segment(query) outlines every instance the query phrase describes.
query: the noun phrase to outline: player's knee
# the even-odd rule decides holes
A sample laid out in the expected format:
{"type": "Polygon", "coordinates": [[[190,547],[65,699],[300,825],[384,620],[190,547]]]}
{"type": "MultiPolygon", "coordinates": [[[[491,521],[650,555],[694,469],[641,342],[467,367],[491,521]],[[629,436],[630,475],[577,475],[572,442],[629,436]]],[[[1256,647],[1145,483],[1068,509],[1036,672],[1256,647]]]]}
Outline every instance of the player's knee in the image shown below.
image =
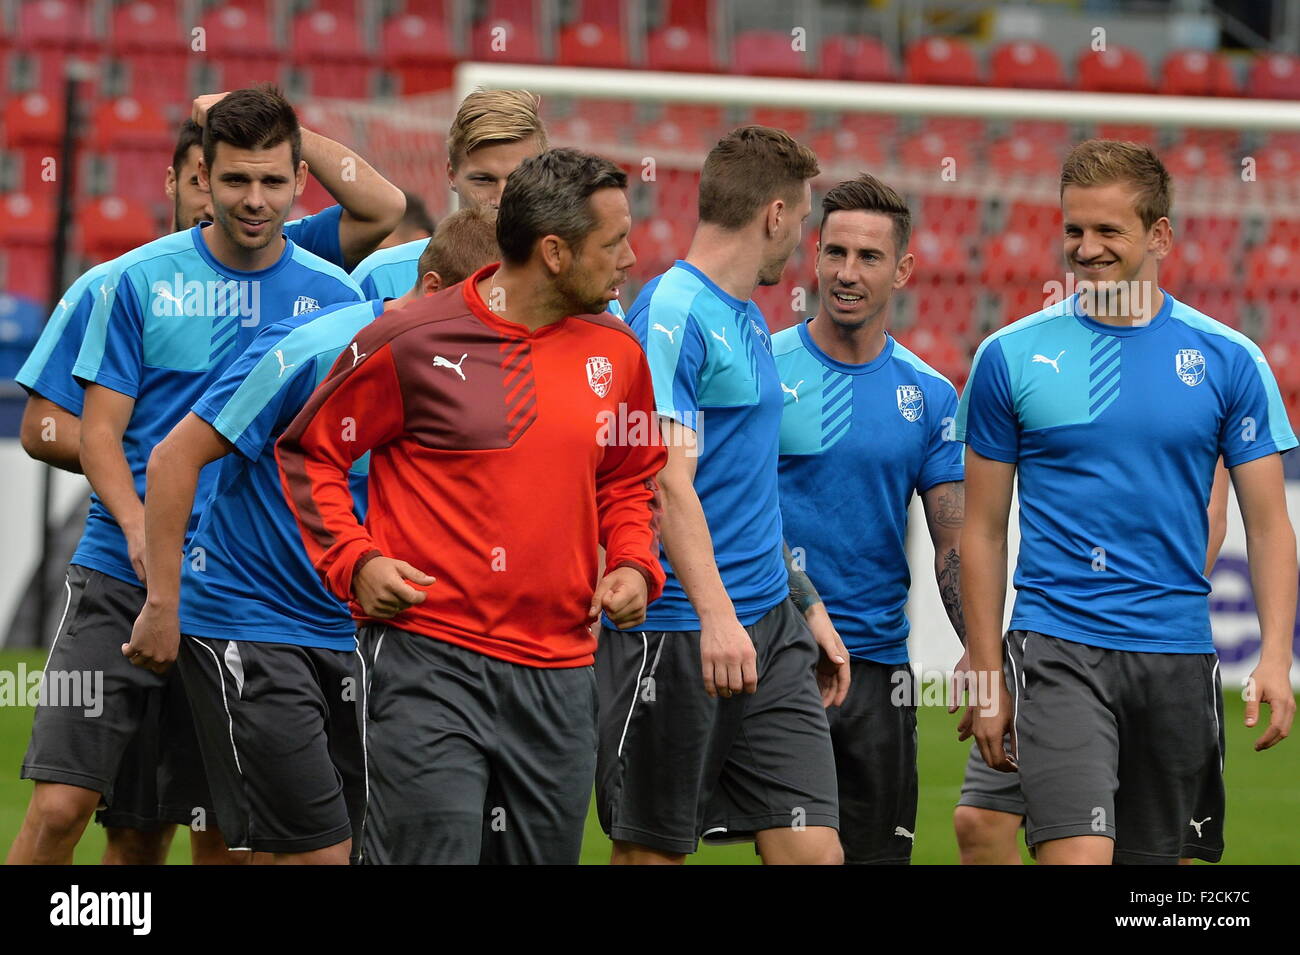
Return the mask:
{"type": "Polygon", "coordinates": [[[987,864],[995,858],[999,859],[1006,854],[1009,827],[1000,825],[987,810],[961,805],[954,810],[953,822],[962,864],[987,864]]]}
{"type": "Polygon", "coordinates": [[[38,783],[33,794],[30,813],[43,835],[57,839],[75,835],[82,831],[99,803],[100,795],[92,791],[67,785],[38,783]]]}
{"type": "Polygon", "coordinates": [[[168,841],[166,830],[144,831],[109,826],[105,830],[107,845],[102,863],[112,865],[159,865],[164,864],[168,841]]]}
{"type": "Polygon", "coordinates": [[[683,864],[685,860],[685,855],[669,853],[632,843],[615,840],[613,844],[611,855],[611,865],[662,865],[683,864]]]}
{"type": "Polygon", "coordinates": [[[191,850],[191,860],[194,865],[241,865],[250,864],[252,860],[252,853],[247,851],[233,851],[227,848],[224,839],[219,830],[212,828],[204,830],[190,830],[191,850]]]}

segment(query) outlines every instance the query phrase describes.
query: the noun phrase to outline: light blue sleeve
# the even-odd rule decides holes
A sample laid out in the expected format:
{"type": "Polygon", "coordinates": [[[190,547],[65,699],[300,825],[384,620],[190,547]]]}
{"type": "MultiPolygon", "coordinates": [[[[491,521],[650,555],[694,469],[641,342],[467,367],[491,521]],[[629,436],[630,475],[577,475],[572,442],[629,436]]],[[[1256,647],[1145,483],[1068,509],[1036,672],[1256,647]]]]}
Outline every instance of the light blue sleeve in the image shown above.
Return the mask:
{"type": "Polygon", "coordinates": [[[958,408],[955,437],[984,457],[1008,463],[1017,462],[1019,455],[1020,426],[1015,413],[1009,373],[999,340],[989,339],[981,345],[976,355],[967,384],[958,408]]]}
{"type": "Polygon", "coordinates": [[[1228,409],[1220,428],[1219,450],[1228,468],[1274,453],[1284,452],[1297,446],[1297,440],[1290,426],[1285,407],[1276,381],[1264,355],[1254,343],[1248,341],[1234,350],[1228,409]]]}
{"type": "Polygon", "coordinates": [[[136,292],[130,271],[115,269],[100,287],[96,302],[92,310],[83,342],[73,369],[73,376],[85,382],[98,384],[133,398],[137,397],[143,368],[143,346],[144,312],[136,292]]]}

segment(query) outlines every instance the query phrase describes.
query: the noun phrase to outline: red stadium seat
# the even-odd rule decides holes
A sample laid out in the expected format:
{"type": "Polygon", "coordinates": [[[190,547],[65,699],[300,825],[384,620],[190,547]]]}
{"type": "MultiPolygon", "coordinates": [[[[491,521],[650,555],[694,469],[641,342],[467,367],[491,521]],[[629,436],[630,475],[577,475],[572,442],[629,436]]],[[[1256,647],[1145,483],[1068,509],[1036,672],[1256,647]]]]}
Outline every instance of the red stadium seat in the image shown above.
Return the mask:
{"type": "MultiPolygon", "coordinates": [[[[200,19],[205,56],[211,58],[216,65],[237,64],[236,70],[255,68],[265,75],[274,71],[267,69],[269,60],[273,64],[278,61],[279,52],[266,11],[250,3],[234,3],[210,8],[200,19]]],[[[237,88],[229,83],[219,88],[226,89],[237,88]]]]}
{"type": "Polygon", "coordinates": [[[1162,160],[1168,171],[1175,180],[1221,178],[1230,175],[1235,171],[1224,152],[1217,149],[1207,148],[1195,143],[1184,143],[1164,152],[1162,160]]]}
{"type": "Polygon", "coordinates": [[[1239,243],[1241,230],[1241,219],[1231,216],[1188,216],[1175,231],[1175,243],[1184,239],[1192,239],[1220,249],[1234,254],[1239,243]]]}
{"type": "Polygon", "coordinates": [[[1243,314],[1245,307],[1240,289],[1235,286],[1192,286],[1185,288],[1166,281],[1162,274],[1161,281],[1179,300],[1208,316],[1233,328],[1240,329],[1243,314]]]}
{"type": "Polygon", "coordinates": [[[1294,148],[1285,146],[1267,145],[1260,149],[1254,151],[1252,155],[1255,160],[1257,181],[1271,184],[1280,181],[1289,186],[1293,185],[1295,178],[1300,172],[1300,156],[1294,148]]]}
{"type": "Polygon", "coordinates": [[[405,95],[442,88],[450,84],[455,57],[444,19],[438,16],[409,12],[403,15],[391,17],[381,26],[381,60],[385,68],[398,75],[400,92],[405,95]]]}
{"type": "Polygon", "coordinates": [[[688,124],[700,127],[710,136],[721,129],[725,118],[722,107],[695,103],[666,103],[663,108],[662,117],[682,124],[688,124]]]}
{"type": "Polygon", "coordinates": [[[54,204],[52,199],[38,194],[10,193],[0,197],[0,247],[27,246],[48,247],[55,228],[54,204]]]}
{"type": "Polygon", "coordinates": [[[970,149],[966,140],[945,137],[934,132],[922,132],[907,138],[901,143],[900,158],[904,164],[920,169],[928,170],[937,175],[951,168],[956,175],[960,175],[962,170],[974,168],[974,154],[970,149]]]}
{"type": "Polygon", "coordinates": [[[1050,305],[1060,301],[1064,296],[1064,282],[1059,264],[1053,273],[1048,273],[1045,280],[1037,282],[1027,282],[1002,289],[999,296],[999,318],[1003,326],[1035,313],[1050,305]]]}
{"type": "Polygon", "coordinates": [[[837,128],[850,130],[860,136],[878,140],[883,148],[894,136],[897,130],[897,117],[890,114],[852,113],[842,113],[832,118],[837,128]]]}
{"type": "Polygon", "coordinates": [[[81,238],[80,247],[82,254],[99,262],[114,258],[157,237],[158,231],[156,224],[147,206],[110,195],[96,200],[79,209],[77,220],[81,238]]]}
{"type": "Polygon", "coordinates": [[[473,27],[471,45],[474,57],[481,60],[529,63],[540,63],[544,61],[536,33],[531,22],[497,18],[485,18],[473,27]]]}
{"type": "Polygon", "coordinates": [[[861,35],[837,35],[828,38],[821,45],[816,71],[819,77],[829,79],[850,80],[862,82],[889,82],[898,80],[898,71],[892,52],[876,37],[861,35]]]}
{"type": "Polygon", "coordinates": [[[80,79],[79,98],[93,98],[101,84],[104,58],[98,51],[81,51],[70,57],[68,50],[46,48],[42,50],[31,48],[25,52],[26,72],[29,79],[26,91],[44,93],[63,102],[68,65],[74,60],[89,67],[90,75],[80,79]]]}
{"type": "Polygon", "coordinates": [[[697,0],[665,0],[663,7],[663,21],[665,25],[691,28],[708,33],[713,4],[701,3],[697,0]]]}
{"type": "Polygon", "coordinates": [[[44,245],[28,245],[8,247],[0,246],[0,257],[3,261],[4,289],[9,293],[23,296],[43,302],[49,297],[53,254],[48,242],[44,245]]]}
{"type": "Polygon", "coordinates": [[[804,137],[808,131],[811,118],[808,110],[771,107],[757,107],[752,111],[750,123],[767,126],[783,130],[796,139],[804,137]]]}
{"type": "Polygon", "coordinates": [[[1012,122],[1009,131],[1009,138],[1026,138],[1038,141],[1057,147],[1068,146],[1072,140],[1070,125],[1065,122],[1057,122],[1025,120],[1012,122]]]}
{"type": "Polygon", "coordinates": [[[198,91],[193,88],[189,58],[184,54],[138,52],[129,55],[122,61],[126,77],[123,92],[159,109],[179,116],[188,115],[193,97],[198,91]]]}
{"type": "Polygon", "coordinates": [[[956,282],[963,283],[977,274],[976,259],[972,253],[970,237],[958,236],[948,232],[931,229],[919,229],[913,233],[909,249],[916,255],[916,275],[919,282],[956,282]]]}
{"type": "Polygon", "coordinates": [[[624,5],[616,0],[580,0],[577,21],[595,23],[611,31],[617,32],[622,29],[624,20],[624,5]]]}
{"type": "Polygon", "coordinates": [[[807,53],[795,49],[792,34],[771,30],[745,30],[735,37],[732,54],[734,72],[757,76],[777,76],[798,77],[808,75],[807,53]]]}
{"type": "Polygon", "coordinates": [[[969,367],[967,349],[950,334],[941,329],[933,329],[919,322],[915,328],[899,331],[895,336],[905,347],[952,381],[955,387],[959,387],[964,383],[969,367]]]}
{"type": "Polygon", "coordinates": [[[114,7],[112,12],[110,49],[117,55],[141,51],[154,52],[183,53],[188,50],[190,37],[182,31],[176,5],[157,0],[132,0],[114,7]]]}
{"type": "Polygon", "coordinates": [[[370,59],[363,46],[361,36],[354,18],[337,15],[327,10],[317,10],[298,15],[292,22],[290,33],[291,40],[290,51],[292,62],[306,65],[343,62],[365,62],[370,59]]]}
{"type": "Polygon", "coordinates": [[[1158,143],[1158,135],[1154,127],[1142,125],[1114,124],[1098,124],[1096,131],[1096,138],[1130,141],[1155,148],[1158,143]]]}
{"type": "Polygon", "coordinates": [[[297,68],[297,75],[305,84],[305,88],[313,96],[362,100],[370,98],[381,82],[381,70],[377,67],[361,62],[338,62],[325,65],[319,63],[313,66],[301,65],[297,68]]]}
{"type": "Polygon", "coordinates": [[[984,85],[974,54],[963,41],[936,36],[923,38],[912,43],[905,52],[905,72],[907,81],[911,83],[971,86],[984,85]]]}
{"type": "Polygon", "coordinates": [[[91,4],[85,0],[24,0],[19,8],[18,33],[24,44],[37,48],[54,48],[66,50],[82,50],[100,46],[101,42],[94,32],[91,4]]]}
{"type": "Polygon", "coordinates": [[[1267,297],[1272,290],[1300,288],[1300,248],[1294,245],[1277,242],[1261,243],[1247,253],[1246,262],[1247,292],[1253,297],[1267,297]]]}
{"type": "Polygon", "coordinates": [[[922,133],[936,134],[946,139],[958,140],[973,143],[983,140],[985,133],[984,120],[975,117],[929,116],[923,120],[922,133]]]}
{"type": "MultiPolygon", "coordinates": [[[[967,342],[973,341],[978,335],[978,293],[971,285],[939,281],[932,284],[919,284],[916,291],[914,336],[922,329],[957,336],[967,342]]],[[[924,274],[926,267],[918,256],[917,271],[924,274]]]]}
{"type": "Polygon", "coordinates": [[[1044,44],[1024,41],[1016,41],[1003,44],[993,51],[990,62],[991,72],[990,85],[1004,87],[1050,89],[1062,89],[1068,86],[1060,61],[1053,50],[1044,44]]]}
{"type": "Polygon", "coordinates": [[[1077,62],[1079,89],[1096,92],[1129,93],[1149,93],[1153,91],[1146,62],[1140,53],[1133,49],[1121,46],[1111,46],[1103,51],[1084,50],[1077,62]]]}
{"type": "Polygon", "coordinates": [[[653,207],[657,215],[667,218],[681,217],[692,221],[698,211],[698,201],[699,179],[698,173],[693,171],[669,169],[656,169],[656,178],[645,185],[651,190],[653,207]]]}
{"type": "Polygon", "coordinates": [[[594,22],[573,23],[561,29],[559,36],[559,47],[558,62],[564,65],[595,68],[622,68],[630,65],[626,42],[621,29],[594,22]]]}
{"type": "Polygon", "coordinates": [[[1231,285],[1237,278],[1238,272],[1234,258],[1224,254],[1225,250],[1211,243],[1193,239],[1175,240],[1170,253],[1161,263],[1161,281],[1172,289],[1177,288],[1231,285]]]}
{"type": "Polygon", "coordinates": [[[634,252],[637,257],[636,271],[647,280],[662,272],[676,260],[685,256],[690,244],[695,223],[693,215],[653,218],[642,224],[634,224],[630,239],[634,252]]]}
{"type": "Polygon", "coordinates": [[[814,136],[809,144],[823,165],[830,163],[839,163],[861,167],[880,167],[886,163],[887,155],[884,144],[879,138],[862,134],[850,128],[839,127],[822,131],[814,136]]]}
{"type": "Polygon", "coordinates": [[[1280,244],[1295,247],[1300,247],[1300,220],[1292,219],[1275,219],[1270,222],[1264,244],[1280,244]]]}
{"type": "Polygon", "coordinates": [[[113,101],[102,103],[96,107],[93,117],[92,148],[102,151],[121,151],[125,150],[156,151],[162,156],[168,156],[174,143],[174,130],[154,108],[132,97],[123,97],[113,101]]]}
{"type": "Polygon", "coordinates": [[[640,128],[637,141],[647,146],[672,151],[676,150],[695,152],[706,150],[711,147],[716,138],[711,131],[698,124],[665,117],[640,128]]]}
{"type": "Polygon", "coordinates": [[[653,70],[694,72],[712,72],[715,66],[711,43],[706,31],[673,24],[651,32],[647,37],[646,54],[646,67],[653,70]]]}
{"type": "Polygon", "coordinates": [[[11,147],[34,146],[55,146],[61,143],[63,135],[63,114],[62,101],[43,93],[36,92],[11,98],[5,106],[3,114],[6,145],[11,147]]]}
{"type": "Polygon", "coordinates": [[[1039,141],[1025,137],[1016,137],[1003,140],[991,145],[988,152],[990,166],[995,173],[1002,176],[1055,176],[1059,174],[1061,157],[1056,149],[1039,141]]]}
{"type": "Polygon", "coordinates": [[[987,243],[981,281],[987,285],[997,286],[1026,285],[1035,281],[1044,282],[1056,279],[1062,271],[1060,246],[1044,243],[1039,236],[1021,232],[1007,231],[997,236],[987,243]]]}
{"type": "Polygon", "coordinates": [[[1228,61],[1221,54],[1200,50],[1181,50],[1170,53],[1163,62],[1161,72],[1160,93],[1193,96],[1236,96],[1240,91],[1236,78],[1228,61]]]}
{"type": "Polygon", "coordinates": [[[1247,84],[1247,92],[1250,97],[1272,99],[1300,99],[1300,57],[1288,54],[1273,53],[1257,57],[1252,64],[1247,84]]]}
{"type": "Polygon", "coordinates": [[[965,196],[953,196],[938,194],[925,194],[922,199],[918,226],[935,231],[941,231],[960,236],[977,235],[981,233],[981,222],[983,211],[978,199],[965,196]]]}
{"type": "Polygon", "coordinates": [[[1059,204],[1051,204],[1023,201],[1016,201],[1011,203],[1006,216],[1005,229],[1032,235],[1058,243],[1063,235],[1063,216],[1059,204]]]}

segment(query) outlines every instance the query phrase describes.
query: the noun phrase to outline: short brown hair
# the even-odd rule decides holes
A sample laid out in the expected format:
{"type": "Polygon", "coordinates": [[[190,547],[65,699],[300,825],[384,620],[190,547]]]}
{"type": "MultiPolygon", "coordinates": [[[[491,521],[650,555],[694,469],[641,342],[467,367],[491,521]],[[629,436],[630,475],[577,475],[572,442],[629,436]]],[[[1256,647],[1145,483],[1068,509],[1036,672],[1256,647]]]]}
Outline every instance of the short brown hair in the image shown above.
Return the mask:
{"type": "Polygon", "coordinates": [[[489,207],[468,207],[455,212],[442,220],[419,259],[418,268],[421,277],[430,271],[438,272],[443,288],[464,280],[480,268],[502,258],[496,238],[496,211],[489,207]]]}
{"type": "Polygon", "coordinates": [[[627,189],[627,175],[617,164],[603,157],[569,148],[556,148],[524,160],[508,177],[498,212],[497,239],[504,261],[520,265],[528,261],[538,240],[547,235],[557,235],[576,250],[596,227],[597,221],[591,210],[590,197],[601,188],[627,189]]]}
{"type": "Polygon", "coordinates": [[[293,168],[297,170],[301,155],[301,132],[294,108],[274,84],[264,83],[254,87],[239,89],[227,94],[209,109],[203,131],[203,155],[205,164],[211,171],[217,143],[222,142],[241,149],[270,149],[286,141],[290,144],[293,168]]]}
{"type": "Polygon", "coordinates": [[[798,143],[784,131],[764,126],[751,125],[741,127],[724,136],[709,153],[703,166],[699,190],[699,219],[729,230],[737,230],[749,223],[762,207],[777,198],[794,201],[804,183],[821,172],[816,157],[809,148],[798,143]]]}
{"type": "Polygon", "coordinates": [[[1151,149],[1144,145],[1124,141],[1093,139],[1077,144],[1067,156],[1062,167],[1060,186],[1062,197],[1066,186],[1092,187],[1121,183],[1130,185],[1136,190],[1135,209],[1145,228],[1150,229],[1155,222],[1170,215],[1172,200],[1172,185],[1168,173],[1160,160],[1151,149]]]}
{"type": "Polygon", "coordinates": [[[823,227],[830,214],[836,211],[862,211],[887,215],[892,221],[897,257],[902,257],[908,246],[912,226],[909,207],[903,197],[891,187],[869,173],[863,172],[856,178],[841,182],[827,192],[822,202],[823,213],[822,222],[823,227]]]}
{"type": "Polygon", "coordinates": [[[548,147],[546,130],[538,112],[540,98],[531,92],[520,90],[485,90],[479,89],[469,94],[461,103],[449,131],[447,146],[451,167],[455,170],[470,152],[482,146],[519,142],[532,137],[538,138],[542,151],[548,147]]]}

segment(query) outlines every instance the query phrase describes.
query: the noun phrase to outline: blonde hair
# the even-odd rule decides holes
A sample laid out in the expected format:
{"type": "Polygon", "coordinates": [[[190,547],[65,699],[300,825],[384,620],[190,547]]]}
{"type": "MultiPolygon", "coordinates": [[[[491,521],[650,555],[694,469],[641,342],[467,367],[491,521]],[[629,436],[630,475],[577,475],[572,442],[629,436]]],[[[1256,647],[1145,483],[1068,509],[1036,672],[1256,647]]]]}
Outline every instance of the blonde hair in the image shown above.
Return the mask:
{"type": "Polygon", "coordinates": [[[1136,191],[1135,210],[1146,229],[1150,229],[1155,222],[1170,215],[1172,200],[1172,185],[1167,171],[1160,160],[1149,147],[1136,143],[1112,140],[1092,139],[1078,144],[1070,151],[1063,164],[1060,183],[1061,195],[1067,186],[1091,187],[1122,183],[1132,186],[1136,191]]]}
{"type": "Polygon", "coordinates": [[[448,151],[452,169],[456,169],[471,151],[485,145],[517,142],[533,137],[538,138],[542,151],[548,148],[546,130],[538,112],[541,98],[525,90],[487,90],[479,89],[469,94],[461,103],[448,134],[448,151]]]}

